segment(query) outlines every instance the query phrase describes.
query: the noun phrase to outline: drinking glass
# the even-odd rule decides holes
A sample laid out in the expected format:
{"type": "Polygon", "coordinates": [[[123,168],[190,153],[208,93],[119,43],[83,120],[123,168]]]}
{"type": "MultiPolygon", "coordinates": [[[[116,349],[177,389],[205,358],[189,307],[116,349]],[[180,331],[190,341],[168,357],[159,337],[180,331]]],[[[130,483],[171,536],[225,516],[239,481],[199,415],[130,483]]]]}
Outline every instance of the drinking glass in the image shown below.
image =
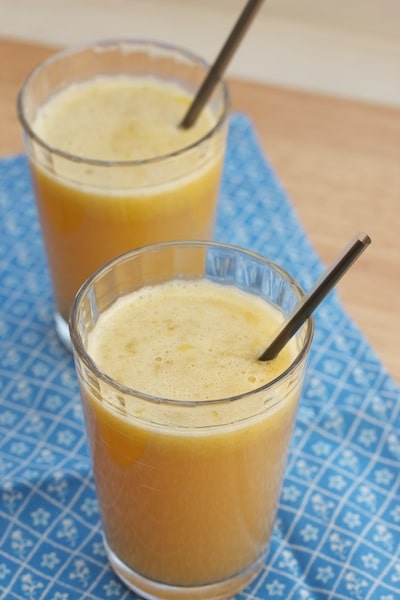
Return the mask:
{"type": "Polygon", "coordinates": [[[193,97],[208,73],[209,65],[200,58],[183,49],[154,41],[120,40],[103,42],[65,50],[51,57],[33,71],[23,84],[18,97],[18,114],[24,133],[25,146],[30,165],[55,299],[55,323],[58,334],[66,345],[70,344],[67,322],[72,301],[80,286],[90,274],[106,261],[131,249],[155,242],[190,239],[212,240],[215,214],[225,147],[229,108],[229,94],[225,82],[219,82],[205,107],[212,114],[212,124],[195,141],[176,151],[139,160],[102,160],[71,154],[51,145],[36,132],[36,119],[45,104],[62,90],[87,82],[97,81],[100,76],[155,79],[161,82],[175,84],[193,97]]]}
{"type": "Polygon", "coordinates": [[[196,280],[205,279],[258,296],[287,316],[303,296],[300,287],[285,271],[263,257],[240,248],[219,243],[184,241],[151,245],[125,254],[106,264],[88,279],[76,297],[71,314],[70,329],[75,361],[83,402],[107,554],[112,567],[126,585],[148,599],[192,600],[227,598],[244,588],[260,570],[265,562],[276,513],[291,435],[313,333],[313,319],[308,319],[291,342],[295,345],[294,358],[284,371],[262,387],[224,399],[191,401],[156,397],[117,382],[104,370],[100,369],[88,350],[88,339],[104,313],[120,299],[146,286],[156,286],[173,279],[196,280]]]}

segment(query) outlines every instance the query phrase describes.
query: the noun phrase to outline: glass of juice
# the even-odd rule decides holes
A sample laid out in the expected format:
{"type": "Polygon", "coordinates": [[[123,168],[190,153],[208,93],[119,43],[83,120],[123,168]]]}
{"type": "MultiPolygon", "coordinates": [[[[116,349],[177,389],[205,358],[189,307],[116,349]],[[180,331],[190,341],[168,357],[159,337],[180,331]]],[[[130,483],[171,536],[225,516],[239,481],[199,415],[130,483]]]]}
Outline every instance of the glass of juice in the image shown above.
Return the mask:
{"type": "Polygon", "coordinates": [[[195,124],[188,129],[178,127],[209,68],[203,60],[182,49],[151,41],[119,40],[65,50],[51,57],[32,72],[23,84],[18,97],[18,113],[23,129],[55,298],[55,321],[58,335],[69,346],[68,317],[74,296],[85,279],[104,262],[124,252],[150,243],[186,239],[212,239],[216,206],[225,146],[229,109],[229,95],[226,84],[221,80],[195,124]]]}
{"type": "Polygon", "coordinates": [[[125,584],[145,598],[197,600],[229,598],[245,587],[264,565],[276,513],[286,460],[313,332],[313,320],[309,319],[272,362],[257,360],[285,316],[291,312],[302,296],[302,290],[287,273],[261,256],[233,246],[218,243],[182,241],[151,245],[125,254],[105,264],[83,284],[74,302],[69,326],[84,410],[107,554],[112,567],[125,584]]]}

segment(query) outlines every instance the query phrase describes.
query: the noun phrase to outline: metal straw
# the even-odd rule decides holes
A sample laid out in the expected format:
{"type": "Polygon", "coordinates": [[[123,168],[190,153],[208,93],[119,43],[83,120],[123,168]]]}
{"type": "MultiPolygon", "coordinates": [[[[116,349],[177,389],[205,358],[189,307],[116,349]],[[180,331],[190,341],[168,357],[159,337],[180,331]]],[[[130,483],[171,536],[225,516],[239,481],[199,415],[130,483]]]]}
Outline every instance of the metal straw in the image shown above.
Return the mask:
{"type": "Polygon", "coordinates": [[[264,0],[249,0],[243,10],[213,65],[210,69],[180,125],[181,128],[188,128],[192,126],[196,120],[216,85],[222,76],[228,64],[235,52],[257,11],[264,0]]]}
{"type": "Polygon", "coordinates": [[[293,314],[288,317],[283,323],[270,344],[259,358],[262,361],[272,360],[280,351],[304,323],[325,297],[346,272],[355,261],[371,242],[370,236],[364,234],[360,234],[353,239],[336,259],[332,265],[327,269],[303,298],[296,308],[293,314]]]}

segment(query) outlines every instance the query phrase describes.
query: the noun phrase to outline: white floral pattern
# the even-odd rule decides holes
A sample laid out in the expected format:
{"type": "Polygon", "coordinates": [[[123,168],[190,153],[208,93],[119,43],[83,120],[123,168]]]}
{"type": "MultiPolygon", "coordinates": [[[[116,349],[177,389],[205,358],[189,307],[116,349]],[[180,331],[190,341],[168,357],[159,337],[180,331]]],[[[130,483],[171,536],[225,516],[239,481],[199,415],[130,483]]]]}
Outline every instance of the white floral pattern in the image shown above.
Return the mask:
{"type": "MultiPolygon", "coordinates": [[[[24,600],[94,600],[136,598],[111,572],[102,542],[98,508],[91,472],[80,400],[72,358],[57,340],[52,321],[52,298],[26,160],[19,156],[0,160],[0,597],[24,600]]],[[[400,600],[400,502],[399,491],[400,443],[399,390],[351,320],[347,317],[333,291],[317,311],[315,336],[268,559],[259,576],[236,600],[400,600]]],[[[260,150],[251,124],[244,115],[233,115],[218,212],[217,238],[249,248],[277,261],[307,289],[324,268],[303,231],[292,206],[260,150]]]]}

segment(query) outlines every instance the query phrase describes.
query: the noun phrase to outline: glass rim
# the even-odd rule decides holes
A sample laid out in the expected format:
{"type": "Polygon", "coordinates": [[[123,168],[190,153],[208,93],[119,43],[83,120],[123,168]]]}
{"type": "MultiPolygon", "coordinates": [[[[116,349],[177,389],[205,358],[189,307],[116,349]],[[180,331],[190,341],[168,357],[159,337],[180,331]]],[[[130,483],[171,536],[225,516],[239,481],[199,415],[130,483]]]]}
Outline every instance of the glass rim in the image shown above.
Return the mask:
{"type": "Polygon", "coordinates": [[[290,375],[307,357],[312,342],[314,330],[314,319],[311,315],[302,326],[307,328],[303,343],[294,359],[286,369],[276,377],[267,383],[254,389],[229,397],[204,400],[172,399],[153,395],[127,386],[117,381],[101,370],[83,346],[82,339],[77,330],[78,315],[81,304],[92,284],[115,265],[132,257],[161,248],[176,246],[184,247],[193,246],[206,248],[227,249],[264,263],[281,275],[294,288],[300,299],[304,296],[304,292],[298,283],[285,269],[258,253],[227,243],[211,241],[172,241],[146,245],[122,254],[106,262],[87,278],[78,291],[75,297],[70,311],[69,326],[70,335],[73,351],[85,365],[94,375],[119,393],[138,398],[156,404],[184,407],[198,407],[222,405],[261,393],[273,388],[290,375]]]}
{"type": "Polygon", "coordinates": [[[47,67],[66,57],[76,55],[93,48],[109,48],[127,45],[142,47],[155,47],[168,52],[176,52],[193,63],[197,63],[207,71],[211,65],[201,57],[194,53],[179,46],[172,44],[145,38],[116,38],[96,41],[69,47],[54,53],[34,68],[27,76],[22,84],[17,97],[17,114],[23,129],[27,135],[48,152],[70,161],[100,167],[127,167],[149,165],[182,155],[199,146],[208,139],[212,138],[217,131],[221,129],[228,118],[231,105],[229,89],[225,79],[221,78],[218,85],[221,85],[223,100],[223,109],[218,119],[209,131],[196,141],[188,145],[168,153],[145,159],[125,160],[105,160],[89,158],[69,153],[47,143],[34,131],[26,116],[24,108],[24,100],[29,87],[35,78],[47,67]]]}

